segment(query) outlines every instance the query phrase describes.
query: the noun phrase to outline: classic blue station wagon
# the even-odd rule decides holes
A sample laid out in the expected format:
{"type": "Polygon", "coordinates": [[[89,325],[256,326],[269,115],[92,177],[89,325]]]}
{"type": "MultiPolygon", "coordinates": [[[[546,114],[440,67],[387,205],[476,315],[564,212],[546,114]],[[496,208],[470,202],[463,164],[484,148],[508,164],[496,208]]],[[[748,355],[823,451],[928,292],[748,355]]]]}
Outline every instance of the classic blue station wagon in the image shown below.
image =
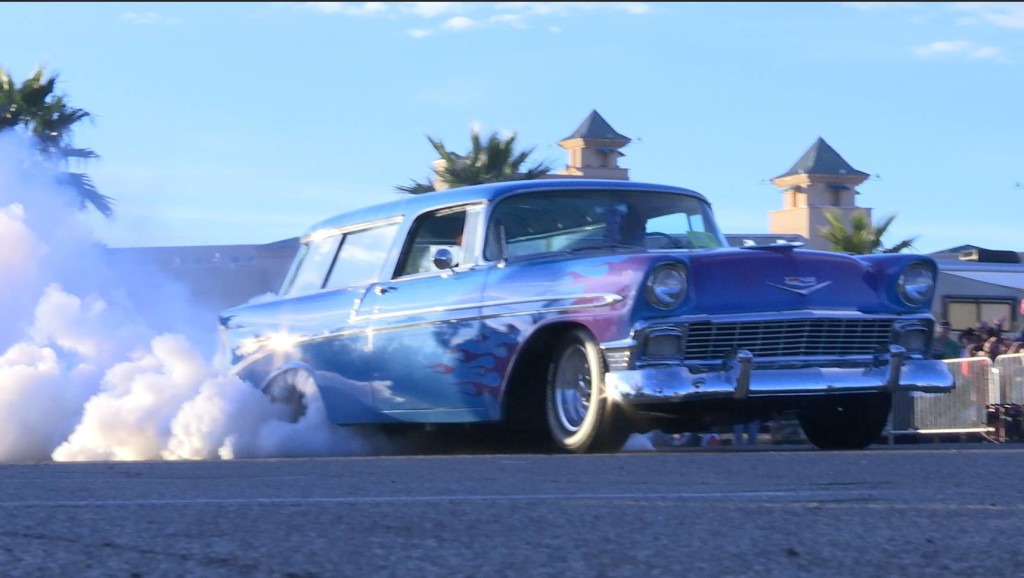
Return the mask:
{"type": "Polygon", "coordinates": [[[534,441],[539,447],[577,453],[618,451],[631,433],[699,431],[795,411],[810,443],[825,449],[864,448],[878,441],[886,425],[893,395],[899,392],[949,392],[955,383],[944,362],[930,358],[934,321],[930,311],[937,266],[929,256],[913,254],[854,255],[808,250],[795,243],[729,248],[704,195],[684,188],[627,181],[572,179],[544,179],[487,184],[409,196],[326,219],[308,230],[277,297],[228,309],[220,317],[224,357],[232,372],[265,392],[295,420],[301,419],[311,398],[317,398],[334,424],[490,424],[512,438],[534,441]]]}

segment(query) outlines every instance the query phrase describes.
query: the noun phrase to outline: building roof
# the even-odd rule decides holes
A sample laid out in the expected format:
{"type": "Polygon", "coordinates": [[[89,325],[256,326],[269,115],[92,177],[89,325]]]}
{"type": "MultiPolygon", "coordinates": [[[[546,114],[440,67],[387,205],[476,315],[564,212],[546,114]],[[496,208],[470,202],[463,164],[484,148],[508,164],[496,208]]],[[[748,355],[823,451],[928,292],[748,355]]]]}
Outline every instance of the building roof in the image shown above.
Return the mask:
{"type": "Polygon", "coordinates": [[[851,166],[829,145],[823,140],[820,136],[797,162],[786,172],[774,178],[780,178],[798,174],[806,174],[836,176],[869,176],[869,174],[855,169],[851,166]]]}
{"type": "Polygon", "coordinates": [[[576,138],[598,140],[623,140],[629,142],[631,139],[615,131],[597,111],[593,110],[576,130],[569,136],[562,140],[568,140],[576,138]]]}
{"type": "Polygon", "coordinates": [[[1024,271],[985,271],[939,270],[945,274],[950,275],[979,282],[1008,288],[1016,290],[1024,290],[1024,271]]]}

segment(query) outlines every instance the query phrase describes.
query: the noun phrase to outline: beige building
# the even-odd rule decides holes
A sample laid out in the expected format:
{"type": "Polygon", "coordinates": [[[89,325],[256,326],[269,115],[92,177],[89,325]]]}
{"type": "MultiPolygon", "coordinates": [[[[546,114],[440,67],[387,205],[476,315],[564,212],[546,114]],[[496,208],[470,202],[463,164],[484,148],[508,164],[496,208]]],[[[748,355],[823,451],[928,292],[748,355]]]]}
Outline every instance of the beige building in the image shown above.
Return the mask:
{"type": "Polygon", "coordinates": [[[831,245],[820,236],[821,229],[829,227],[825,212],[834,212],[849,226],[851,218],[855,213],[864,213],[870,223],[872,209],[856,206],[856,187],[868,178],[869,174],[853,168],[829,145],[820,137],[789,170],[771,180],[773,184],[783,190],[783,208],[769,212],[769,234],[795,234],[805,237],[807,248],[829,250],[831,245]]]}
{"type": "Polygon", "coordinates": [[[626,155],[619,150],[629,144],[631,139],[615,131],[597,111],[593,110],[573,133],[559,142],[560,146],[568,152],[568,161],[563,171],[556,176],[618,180],[628,180],[628,169],[618,166],[618,159],[626,155]]]}

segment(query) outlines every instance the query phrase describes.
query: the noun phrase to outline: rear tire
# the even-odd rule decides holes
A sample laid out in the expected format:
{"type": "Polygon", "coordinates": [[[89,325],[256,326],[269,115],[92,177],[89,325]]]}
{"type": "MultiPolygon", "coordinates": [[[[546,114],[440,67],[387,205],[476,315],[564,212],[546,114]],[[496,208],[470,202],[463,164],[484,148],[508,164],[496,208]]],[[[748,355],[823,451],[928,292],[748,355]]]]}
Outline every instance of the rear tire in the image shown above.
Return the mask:
{"type": "Polygon", "coordinates": [[[799,412],[799,421],[808,440],[819,449],[833,450],[863,449],[877,442],[884,430],[891,409],[892,397],[890,393],[876,394],[836,395],[813,400],[799,412]]]}
{"type": "Polygon", "coordinates": [[[574,330],[562,337],[557,343],[547,376],[546,399],[546,415],[549,432],[559,450],[574,453],[599,453],[616,452],[622,448],[631,432],[619,406],[610,400],[606,394],[604,379],[605,367],[598,345],[588,333],[582,330],[574,330]]]}
{"type": "Polygon", "coordinates": [[[293,367],[284,370],[276,374],[263,386],[262,391],[270,400],[272,404],[280,409],[280,416],[282,420],[292,423],[298,422],[306,413],[305,396],[302,389],[307,385],[300,380],[308,380],[312,379],[308,372],[300,368],[293,367]]]}

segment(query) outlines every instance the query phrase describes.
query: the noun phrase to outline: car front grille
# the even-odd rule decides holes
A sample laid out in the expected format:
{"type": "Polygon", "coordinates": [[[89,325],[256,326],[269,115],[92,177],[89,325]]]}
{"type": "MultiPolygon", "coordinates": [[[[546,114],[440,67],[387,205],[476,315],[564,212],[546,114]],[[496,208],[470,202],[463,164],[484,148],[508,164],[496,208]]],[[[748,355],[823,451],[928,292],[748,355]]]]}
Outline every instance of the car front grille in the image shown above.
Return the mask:
{"type": "Polygon", "coordinates": [[[733,354],[740,349],[748,350],[756,358],[840,356],[851,355],[871,355],[883,350],[891,343],[893,332],[893,320],[889,319],[814,319],[729,322],[699,322],[687,324],[684,354],[687,359],[719,359],[733,354]]]}

